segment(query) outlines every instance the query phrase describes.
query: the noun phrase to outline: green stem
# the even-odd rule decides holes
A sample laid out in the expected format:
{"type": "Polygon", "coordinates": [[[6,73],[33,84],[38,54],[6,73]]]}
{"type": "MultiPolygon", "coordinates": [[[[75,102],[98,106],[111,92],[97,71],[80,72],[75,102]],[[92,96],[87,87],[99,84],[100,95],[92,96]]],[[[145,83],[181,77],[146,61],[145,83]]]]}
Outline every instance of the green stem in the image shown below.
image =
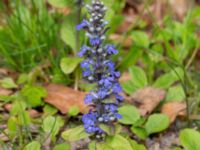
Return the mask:
{"type": "MultiPolygon", "coordinates": [[[[82,0],[77,0],[77,4],[78,8],[77,13],[77,21],[76,19],[77,24],[79,24],[81,20],[81,8],[82,0]]],[[[77,52],[80,48],[80,33],[77,29],[76,34],[76,48],[74,52],[75,57],[77,54],[77,52]]],[[[75,78],[74,89],[77,90],[78,90],[79,78],[80,80],[79,75],[79,69],[78,67],[75,71],[75,78]]]]}

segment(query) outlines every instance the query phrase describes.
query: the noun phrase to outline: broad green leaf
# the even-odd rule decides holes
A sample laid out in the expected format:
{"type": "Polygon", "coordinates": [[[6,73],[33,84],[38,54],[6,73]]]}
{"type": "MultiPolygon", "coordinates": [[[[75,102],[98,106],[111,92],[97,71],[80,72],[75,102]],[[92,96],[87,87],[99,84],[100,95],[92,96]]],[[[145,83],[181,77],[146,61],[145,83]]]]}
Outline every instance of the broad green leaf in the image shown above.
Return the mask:
{"type": "Polygon", "coordinates": [[[44,99],[47,95],[46,89],[44,87],[38,86],[27,85],[21,90],[21,94],[26,98],[27,102],[30,106],[35,107],[43,105],[44,103],[42,99],[43,97],[44,99]]]}
{"type": "Polygon", "coordinates": [[[79,107],[77,106],[73,106],[69,109],[68,114],[70,116],[77,116],[79,112],[79,107]]]}
{"type": "Polygon", "coordinates": [[[37,141],[33,141],[31,142],[25,146],[23,150],[41,150],[41,146],[39,142],[37,141]]]}
{"type": "MultiPolygon", "coordinates": [[[[100,124],[99,127],[109,135],[113,135],[114,133],[111,132],[111,126],[109,126],[105,124],[100,124]]],[[[113,132],[114,132],[114,131],[113,130],[113,132]]]]}
{"type": "Polygon", "coordinates": [[[179,86],[170,87],[167,93],[166,100],[167,101],[183,101],[185,98],[185,94],[182,86],[178,85],[179,86]]]}
{"type": "Polygon", "coordinates": [[[48,104],[45,104],[44,108],[43,109],[44,114],[51,115],[53,115],[57,113],[58,111],[56,108],[48,104]]]}
{"type": "Polygon", "coordinates": [[[64,121],[61,117],[57,117],[49,116],[44,119],[42,127],[45,132],[50,133],[51,133],[51,137],[54,141],[55,139],[55,137],[59,131],[59,129],[64,125],[64,121]]]}
{"type": "Polygon", "coordinates": [[[176,69],[170,71],[170,72],[163,75],[158,78],[155,82],[153,86],[159,88],[167,89],[168,88],[174,83],[177,81],[181,80],[182,78],[183,80],[183,73],[182,69],[178,68],[174,68],[176,69]]]}
{"type": "Polygon", "coordinates": [[[168,128],[170,121],[169,123],[169,119],[167,115],[161,114],[154,114],[150,116],[149,117],[145,125],[145,129],[146,129],[148,135],[152,134],[153,133],[157,133],[162,131],[168,128]]]}
{"type": "Polygon", "coordinates": [[[61,59],[61,64],[60,62],[61,69],[65,74],[69,74],[73,72],[82,60],[82,58],[74,57],[75,58],[71,57],[69,57],[61,59]]]}
{"type": "Polygon", "coordinates": [[[9,89],[16,88],[18,87],[15,82],[14,82],[12,78],[8,77],[5,78],[1,80],[0,81],[0,85],[1,87],[9,89]]]}
{"type": "Polygon", "coordinates": [[[88,146],[89,150],[96,150],[96,144],[98,144],[94,141],[93,141],[89,143],[88,146]]]}
{"type": "Polygon", "coordinates": [[[100,142],[102,143],[97,143],[96,145],[96,149],[94,150],[116,150],[113,148],[108,144],[104,142],[100,142]]]}
{"type": "Polygon", "coordinates": [[[197,131],[193,129],[185,129],[180,132],[180,136],[179,136],[181,144],[183,145],[186,150],[200,150],[200,132],[197,131]]]}
{"type": "Polygon", "coordinates": [[[129,138],[128,140],[132,147],[132,150],[146,150],[145,146],[141,144],[138,144],[136,141],[129,138]]]}
{"type": "Polygon", "coordinates": [[[128,140],[122,136],[118,134],[114,136],[110,136],[106,138],[106,144],[110,146],[113,150],[132,150],[132,148],[128,140]]]}
{"type": "Polygon", "coordinates": [[[141,139],[144,140],[146,139],[148,135],[145,129],[140,127],[136,127],[132,126],[131,129],[132,132],[141,139]]]}
{"type": "Polygon", "coordinates": [[[140,31],[133,31],[131,35],[131,36],[135,43],[133,44],[136,44],[138,46],[148,48],[150,43],[148,35],[144,32],[140,31]]]}
{"type": "Polygon", "coordinates": [[[57,145],[52,149],[55,150],[70,150],[70,145],[65,143],[57,145]]]}
{"type": "Polygon", "coordinates": [[[129,72],[131,76],[131,80],[132,82],[135,86],[135,87],[139,88],[143,88],[144,87],[148,84],[147,77],[144,71],[144,70],[139,67],[135,66],[134,66],[130,68],[129,71],[129,72]]]}
{"type": "Polygon", "coordinates": [[[48,0],[48,3],[55,7],[62,8],[66,7],[71,3],[73,3],[73,1],[71,0],[48,0]]]}
{"type": "Polygon", "coordinates": [[[119,108],[119,112],[122,116],[122,119],[119,119],[119,122],[123,124],[130,124],[130,125],[135,123],[139,118],[140,120],[140,114],[136,107],[135,107],[131,105],[127,105],[123,106],[119,108]]]}
{"type": "Polygon", "coordinates": [[[128,81],[121,83],[123,89],[126,93],[130,95],[134,93],[134,91],[136,91],[138,89],[133,82],[134,81],[129,80],[131,81],[128,81]]]}
{"type": "Polygon", "coordinates": [[[77,141],[81,139],[85,138],[89,136],[90,135],[86,133],[84,128],[83,126],[80,126],[70,129],[67,130],[62,133],[62,138],[68,141],[77,141]]]}
{"type": "Polygon", "coordinates": [[[60,35],[61,33],[61,38],[65,43],[66,44],[70,46],[74,52],[74,54],[78,51],[80,51],[76,49],[76,36],[75,38],[76,32],[76,27],[73,14],[69,16],[68,16],[66,20],[66,23],[64,23],[61,29],[60,35]]]}

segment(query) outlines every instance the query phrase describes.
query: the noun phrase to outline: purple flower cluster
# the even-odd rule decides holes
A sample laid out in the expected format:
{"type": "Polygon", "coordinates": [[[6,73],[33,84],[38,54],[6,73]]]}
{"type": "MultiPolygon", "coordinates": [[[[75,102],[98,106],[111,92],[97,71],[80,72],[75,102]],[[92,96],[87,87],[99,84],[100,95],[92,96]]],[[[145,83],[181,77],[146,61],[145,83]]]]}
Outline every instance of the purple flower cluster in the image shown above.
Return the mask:
{"type": "Polygon", "coordinates": [[[119,94],[123,91],[118,81],[119,76],[120,78],[120,72],[115,71],[115,64],[111,60],[111,56],[118,54],[118,52],[113,45],[109,44],[104,44],[105,34],[107,30],[106,25],[109,23],[104,19],[105,13],[107,9],[104,5],[100,0],[93,0],[91,6],[86,4],[86,8],[87,8],[90,14],[90,18],[88,20],[84,20],[77,26],[77,30],[84,29],[86,32],[86,36],[89,38],[90,46],[83,46],[78,54],[79,57],[83,57],[86,59],[81,62],[81,67],[83,71],[82,77],[92,83],[96,83],[96,88],[89,92],[85,98],[85,104],[93,106],[89,113],[84,115],[82,119],[86,132],[94,134],[97,138],[101,138],[105,134],[103,130],[98,126],[103,123],[106,124],[111,124],[115,122],[122,117],[118,112],[118,104],[123,101],[123,97],[119,94]]]}

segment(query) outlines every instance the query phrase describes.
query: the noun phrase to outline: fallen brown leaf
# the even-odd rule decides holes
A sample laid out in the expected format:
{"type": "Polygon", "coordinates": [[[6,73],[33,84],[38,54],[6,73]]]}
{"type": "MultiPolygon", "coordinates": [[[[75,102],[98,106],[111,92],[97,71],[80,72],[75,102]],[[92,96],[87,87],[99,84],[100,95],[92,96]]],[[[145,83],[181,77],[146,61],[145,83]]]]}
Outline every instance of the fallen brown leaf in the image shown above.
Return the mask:
{"type": "Polygon", "coordinates": [[[9,74],[9,70],[4,68],[0,68],[0,75],[8,75],[9,74]]]}
{"type": "Polygon", "coordinates": [[[139,104],[139,109],[142,116],[144,116],[151,113],[158,105],[164,98],[166,94],[166,92],[164,90],[151,87],[146,87],[137,91],[132,95],[130,100],[129,101],[135,102],[139,104]]]}
{"type": "Polygon", "coordinates": [[[78,106],[80,111],[81,112],[83,113],[87,111],[88,109],[88,108],[84,103],[84,98],[86,94],[86,93],[74,90],[74,89],[66,87],[66,86],[54,84],[51,84],[46,87],[48,94],[49,95],[45,98],[45,102],[50,104],[54,106],[59,110],[62,112],[60,113],[66,114],[69,110],[70,108],[74,106],[78,106]]]}
{"type": "Polygon", "coordinates": [[[8,96],[8,95],[12,94],[12,90],[5,89],[0,87],[0,95],[8,96]]]}
{"type": "Polygon", "coordinates": [[[186,104],[182,102],[171,102],[164,104],[161,109],[161,111],[162,113],[167,115],[169,117],[170,121],[170,123],[173,123],[175,120],[177,116],[185,114],[186,108],[186,104]]]}

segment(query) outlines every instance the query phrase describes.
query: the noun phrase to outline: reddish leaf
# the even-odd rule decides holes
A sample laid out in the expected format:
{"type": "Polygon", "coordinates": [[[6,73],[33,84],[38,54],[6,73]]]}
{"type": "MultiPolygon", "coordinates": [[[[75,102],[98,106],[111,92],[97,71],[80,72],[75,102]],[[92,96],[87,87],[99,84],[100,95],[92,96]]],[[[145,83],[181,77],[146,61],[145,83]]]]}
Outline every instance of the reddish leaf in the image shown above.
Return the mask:
{"type": "Polygon", "coordinates": [[[0,87],[0,95],[8,96],[8,95],[12,94],[12,90],[5,89],[0,87]]]}
{"type": "Polygon", "coordinates": [[[142,116],[143,114],[143,116],[151,113],[158,105],[164,98],[166,93],[164,90],[151,87],[146,87],[144,88],[139,90],[134,93],[131,97],[131,101],[135,102],[139,104],[139,108],[141,113],[142,116]]]}
{"type": "Polygon", "coordinates": [[[50,104],[54,106],[59,110],[62,112],[60,113],[66,114],[69,110],[71,108],[74,106],[78,106],[80,111],[81,112],[83,113],[87,111],[88,109],[88,108],[84,103],[84,98],[86,94],[86,93],[74,90],[74,89],[69,88],[62,85],[51,84],[46,87],[48,94],[49,95],[45,98],[45,102],[50,104]]]}
{"type": "Polygon", "coordinates": [[[185,114],[186,108],[186,104],[182,102],[171,102],[164,104],[162,107],[161,112],[164,114],[168,115],[169,118],[171,123],[173,123],[175,120],[177,116],[185,114]]]}

